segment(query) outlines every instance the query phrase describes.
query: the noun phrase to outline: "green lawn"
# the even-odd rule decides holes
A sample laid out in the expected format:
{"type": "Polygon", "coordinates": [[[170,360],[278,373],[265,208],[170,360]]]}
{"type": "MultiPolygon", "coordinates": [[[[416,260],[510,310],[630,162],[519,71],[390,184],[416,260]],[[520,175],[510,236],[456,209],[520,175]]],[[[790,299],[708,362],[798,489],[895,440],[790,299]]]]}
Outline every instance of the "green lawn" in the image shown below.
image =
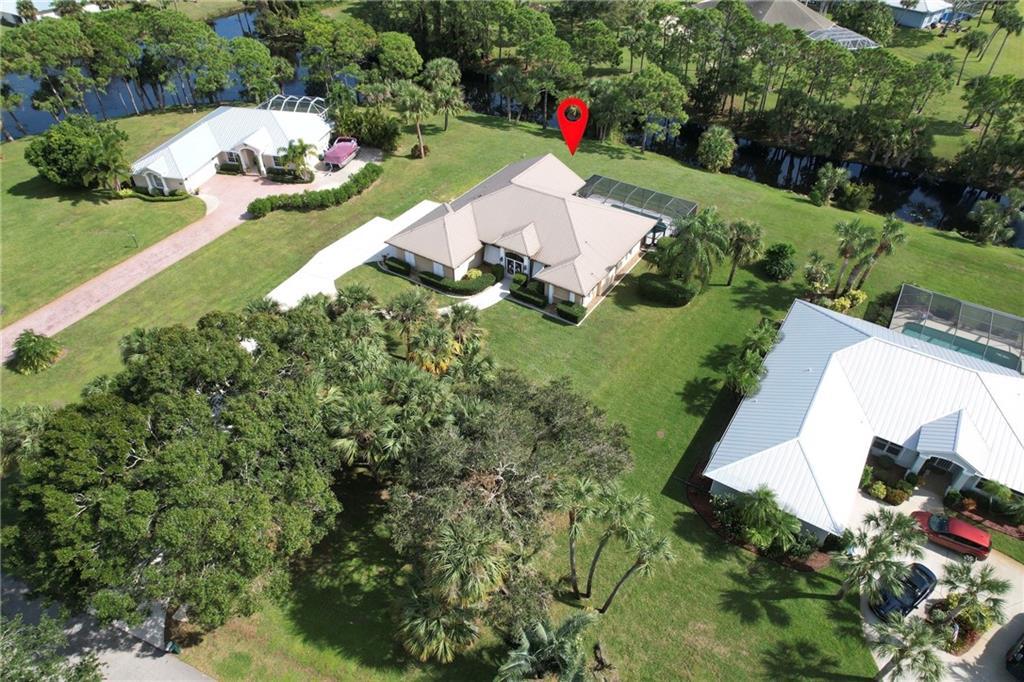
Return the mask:
{"type": "MultiPolygon", "coordinates": [[[[367,286],[380,302],[386,302],[394,296],[415,284],[395,274],[384,272],[376,264],[364,264],[344,275],[335,282],[338,287],[350,284],[361,284],[367,286]]],[[[459,302],[461,299],[446,295],[428,288],[434,299],[436,305],[442,307],[459,302]]]]}
{"type": "MultiPolygon", "coordinates": [[[[933,153],[939,158],[952,158],[973,138],[974,133],[964,129],[962,124],[965,110],[962,98],[963,86],[970,78],[988,73],[1005,33],[1001,31],[980,62],[975,54],[968,58],[960,86],[954,85],[949,92],[936,96],[929,104],[926,111],[931,120],[930,129],[934,137],[933,153]]],[[[940,37],[941,30],[933,31],[899,28],[889,49],[894,53],[913,62],[921,61],[931,54],[943,51],[956,57],[956,69],[958,74],[964,55],[963,48],[955,46],[955,40],[965,32],[957,33],[950,32],[944,37],[940,37]]],[[[1024,35],[1011,35],[993,71],[993,75],[1013,74],[1018,77],[1024,76],[1024,35]]],[[[996,27],[992,19],[992,11],[987,11],[979,27],[977,20],[962,23],[962,27],[969,30],[979,28],[989,33],[996,27]]],[[[1024,12],[1024,0],[1017,0],[1019,8],[1024,12]]]]}
{"type": "MultiPolygon", "coordinates": [[[[623,679],[724,679],[871,676],[875,669],[861,637],[856,605],[830,600],[837,586],[835,575],[803,576],[759,560],[718,540],[684,502],[682,481],[717,439],[731,415],[732,403],[719,389],[723,354],[763,315],[782,316],[798,289],[793,283],[766,283],[754,271],[741,270],[731,288],[722,287],[724,272],[715,273],[710,290],[683,309],[653,307],[637,299],[635,281],[639,268],[579,328],[562,325],[507,301],[481,314],[496,360],[539,379],[565,374],[629,428],[636,466],[626,485],[652,497],[659,529],[673,536],[679,561],[629,585],[595,632],[623,679]]],[[[99,373],[117,370],[116,340],[134,326],[193,322],[200,313],[213,308],[234,309],[270,290],[324,246],[377,214],[392,218],[424,198],[447,200],[510,161],[550,150],[584,177],[597,172],[719,207],[727,217],[760,220],[770,239],[794,242],[801,261],[811,249],[832,250],[831,226],[849,213],[813,206],[803,197],[727,175],[697,171],[658,155],[588,141],[571,160],[556,133],[528,125],[507,126],[502,120],[468,113],[454,121],[447,135],[428,125],[432,153],[425,163],[395,155],[384,162],[386,172],[376,187],[345,205],[309,215],[281,212],[243,225],[60,334],[69,354],[55,368],[33,378],[2,373],[3,400],[10,404],[32,400],[58,402],[73,399],[84,382],[99,373]]],[[[339,529],[299,579],[292,597],[249,618],[236,619],[184,653],[185,659],[218,678],[485,679],[493,674],[491,642],[449,669],[411,667],[391,643],[387,596],[398,568],[372,523],[378,499],[357,485],[339,489],[346,507],[339,529]]],[[[1004,293],[1024,289],[1024,251],[978,247],[955,235],[910,225],[910,242],[876,268],[867,288],[872,295],[892,289],[904,280],[1018,314],[1024,313],[1024,300],[1004,293]]],[[[597,595],[604,596],[628,560],[616,547],[598,575],[597,595]]],[[[386,295],[408,283],[361,268],[351,275],[386,295]]],[[[544,559],[553,576],[564,571],[564,551],[558,539],[544,559]]],[[[867,214],[862,217],[877,225],[881,218],[867,214]]]]}
{"type": "Polygon", "coordinates": [[[194,19],[211,20],[244,10],[241,0],[171,0],[169,7],[181,12],[194,19]]]}
{"type": "MultiPolygon", "coordinates": [[[[109,200],[90,191],[69,191],[42,178],[23,158],[29,140],[3,144],[0,165],[3,229],[0,233],[3,267],[0,285],[1,321],[5,326],[110,267],[201,217],[205,209],[200,199],[159,203],[130,199],[109,200]]],[[[123,119],[116,123],[129,134],[128,157],[132,159],[198,118],[200,113],[166,113],[123,119]]]]}

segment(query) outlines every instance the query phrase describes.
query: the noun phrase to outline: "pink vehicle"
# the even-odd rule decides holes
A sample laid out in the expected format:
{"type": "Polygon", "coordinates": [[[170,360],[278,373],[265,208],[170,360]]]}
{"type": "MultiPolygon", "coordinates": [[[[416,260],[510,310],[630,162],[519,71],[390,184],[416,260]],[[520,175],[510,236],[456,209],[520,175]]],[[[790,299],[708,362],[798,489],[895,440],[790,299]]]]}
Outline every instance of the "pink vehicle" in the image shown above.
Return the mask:
{"type": "Polygon", "coordinates": [[[338,169],[347,164],[359,152],[359,147],[356,139],[351,137],[338,137],[324,155],[324,162],[338,169]]]}

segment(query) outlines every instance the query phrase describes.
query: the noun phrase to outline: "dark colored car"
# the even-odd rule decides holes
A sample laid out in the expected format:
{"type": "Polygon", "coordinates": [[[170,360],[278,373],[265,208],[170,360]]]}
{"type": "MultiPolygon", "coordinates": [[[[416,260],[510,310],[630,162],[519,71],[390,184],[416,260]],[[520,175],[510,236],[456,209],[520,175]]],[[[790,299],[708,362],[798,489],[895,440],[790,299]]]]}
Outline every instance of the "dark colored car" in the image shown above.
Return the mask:
{"type": "Polygon", "coordinates": [[[1017,680],[1024,680],[1024,635],[1022,635],[1008,651],[1006,657],[1006,667],[1008,672],[1017,680]]]}
{"type": "Polygon", "coordinates": [[[985,560],[991,551],[991,537],[989,533],[967,522],[922,511],[918,511],[911,514],[928,537],[930,541],[961,553],[966,558],[985,560]]]}
{"type": "Polygon", "coordinates": [[[870,607],[874,614],[883,620],[887,620],[891,613],[897,612],[904,616],[909,614],[931,594],[937,583],[937,579],[934,573],[921,563],[915,563],[910,566],[910,572],[903,581],[903,591],[899,594],[893,594],[887,591],[883,591],[881,601],[871,604],[870,607]]]}

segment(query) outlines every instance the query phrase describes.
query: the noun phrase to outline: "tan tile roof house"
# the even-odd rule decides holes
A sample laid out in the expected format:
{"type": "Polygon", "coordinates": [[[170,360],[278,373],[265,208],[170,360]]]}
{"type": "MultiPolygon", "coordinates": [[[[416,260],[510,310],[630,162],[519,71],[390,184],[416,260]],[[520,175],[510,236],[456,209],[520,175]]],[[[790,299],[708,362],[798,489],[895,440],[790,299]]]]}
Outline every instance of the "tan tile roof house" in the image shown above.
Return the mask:
{"type": "Polygon", "coordinates": [[[502,264],[509,273],[524,272],[544,284],[549,304],[564,300],[590,306],[612,287],[618,274],[628,269],[638,259],[642,242],[659,221],[574,195],[586,182],[551,154],[508,165],[452,202],[442,205],[387,241],[394,257],[403,259],[415,268],[458,279],[483,261],[502,264]]]}

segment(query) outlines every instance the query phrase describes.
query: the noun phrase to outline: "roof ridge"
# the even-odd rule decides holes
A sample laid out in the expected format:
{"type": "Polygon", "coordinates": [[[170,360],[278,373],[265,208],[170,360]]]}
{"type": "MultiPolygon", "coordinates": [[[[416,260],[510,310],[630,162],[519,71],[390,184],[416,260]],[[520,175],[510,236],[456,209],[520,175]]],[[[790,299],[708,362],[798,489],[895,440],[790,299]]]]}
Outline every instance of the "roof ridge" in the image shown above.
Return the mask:
{"type": "Polygon", "coordinates": [[[797,447],[806,465],[819,496],[823,507],[824,507],[829,518],[835,528],[842,527],[842,524],[838,523],[833,515],[830,507],[818,481],[815,469],[802,446],[799,434],[795,439],[797,447]]]}
{"type": "MultiPolygon", "coordinates": [[[[976,372],[976,377],[981,384],[984,390],[989,397],[997,412],[999,413],[1007,428],[1020,446],[1024,449],[1024,441],[1013,426],[1011,421],[1007,417],[1000,403],[993,394],[989,386],[980,372],[976,372]]],[[[1008,376],[1006,375],[993,375],[996,376],[1008,376]]]]}

